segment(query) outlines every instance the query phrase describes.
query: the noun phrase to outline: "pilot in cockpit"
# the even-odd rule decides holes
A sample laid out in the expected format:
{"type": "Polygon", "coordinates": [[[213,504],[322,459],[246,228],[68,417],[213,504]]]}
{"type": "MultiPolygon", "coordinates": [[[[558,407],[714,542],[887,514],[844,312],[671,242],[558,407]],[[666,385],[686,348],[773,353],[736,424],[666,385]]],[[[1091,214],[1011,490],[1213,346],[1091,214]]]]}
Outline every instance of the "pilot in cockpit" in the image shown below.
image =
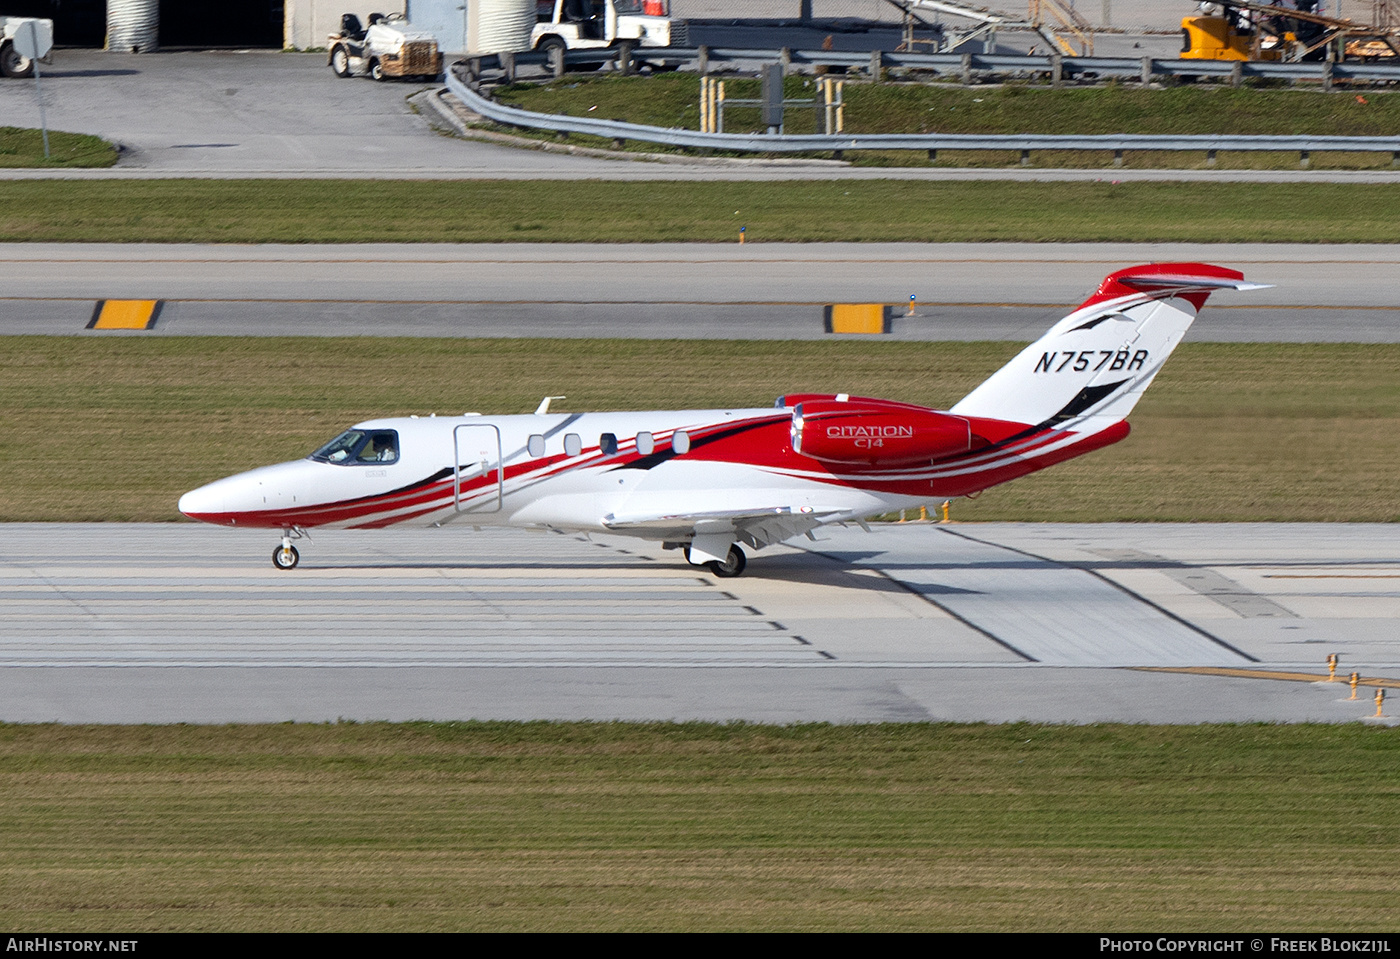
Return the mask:
{"type": "Polygon", "coordinates": [[[371,443],[366,445],[365,450],[361,454],[361,459],[377,462],[386,463],[397,461],[398,455],[394,435],[390,433],[377,433],[373,435],[371,443]]]}

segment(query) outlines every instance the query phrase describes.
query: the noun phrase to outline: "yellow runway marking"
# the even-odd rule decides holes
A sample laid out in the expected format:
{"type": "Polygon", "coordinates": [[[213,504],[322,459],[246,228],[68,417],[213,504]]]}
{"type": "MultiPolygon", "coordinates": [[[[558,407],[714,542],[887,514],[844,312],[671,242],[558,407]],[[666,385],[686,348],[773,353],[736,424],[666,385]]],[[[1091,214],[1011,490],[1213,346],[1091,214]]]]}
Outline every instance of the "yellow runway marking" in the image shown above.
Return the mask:
{"type": "Polygon", "coordinates": [[[840,334],[882,334],[890,332],[890,308],[885,304],[836,304],[825,307],[825,332],[840,334]]]}
{"type": "MultiPolygon", "coordinates": [[[[1325,673],[1318,674],[1223,667],[1131,667],[1138,671],[1144,671],[1272,680],[1280,681],[1311,682],[1327,681],[1329,676],[1325,673]]],[[[1400,680],[1377,677],[1360,677],[1357,683],[1361,686],[1395,688],[1400,688],[1400,680]]],[[[1333,680],[1340,686],[1347,686],[1344,680],[1333,680]]]]}
{"type": "Polygon", "coordinates": [[[112,330],[148,330],[154,328],[164,301],[157,300],[104,300],[97,302],[91,321],[86,325],[89,329],[112,330]]]}

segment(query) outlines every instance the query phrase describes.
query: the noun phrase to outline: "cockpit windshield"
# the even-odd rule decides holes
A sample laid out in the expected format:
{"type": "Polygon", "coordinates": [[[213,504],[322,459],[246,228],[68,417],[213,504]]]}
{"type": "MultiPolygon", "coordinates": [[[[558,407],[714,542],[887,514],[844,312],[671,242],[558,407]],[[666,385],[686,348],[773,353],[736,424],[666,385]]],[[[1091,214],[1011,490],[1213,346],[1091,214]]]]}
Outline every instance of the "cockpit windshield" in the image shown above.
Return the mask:
{"type": "Polygon", "coordinates": [[[391,430],[362,430],[352,429],[346,431],[311,454],[310,459],[317,461],[345,465],[362,465],[397,462],[399,455],[398,432],[391,430]]]}

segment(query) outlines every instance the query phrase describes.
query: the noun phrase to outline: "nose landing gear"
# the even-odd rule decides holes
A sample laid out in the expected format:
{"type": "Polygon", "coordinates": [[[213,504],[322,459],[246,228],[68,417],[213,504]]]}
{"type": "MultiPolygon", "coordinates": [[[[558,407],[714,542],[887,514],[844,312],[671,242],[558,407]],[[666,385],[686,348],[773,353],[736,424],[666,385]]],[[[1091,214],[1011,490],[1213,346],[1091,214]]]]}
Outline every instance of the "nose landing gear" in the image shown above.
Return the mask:
{"type": "Polygon", "coordinates": [[[272,554],[272,562],[275,568],[282,570],[289,570],[294,568],[298,565],[300,557],[299,552],[291,543],[293,538],[300,538],[305,535],[304,531],[297,527],[284,528],[281,544],[275,548],[272,554]]]}

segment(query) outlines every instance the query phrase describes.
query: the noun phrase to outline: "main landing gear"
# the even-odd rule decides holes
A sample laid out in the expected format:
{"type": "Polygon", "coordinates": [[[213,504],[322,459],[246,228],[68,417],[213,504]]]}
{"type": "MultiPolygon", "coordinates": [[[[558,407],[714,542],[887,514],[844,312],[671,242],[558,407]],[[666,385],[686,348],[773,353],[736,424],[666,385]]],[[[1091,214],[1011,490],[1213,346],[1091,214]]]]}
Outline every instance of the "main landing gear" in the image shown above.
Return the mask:
{"type": "Polygon", "coordinates": [[[299,552],[291,543],[293,538],[300,538],[305,535],[304,531],[296,527],[284,528],[281,544],[275,548],[272,554],[272,562],[274,567],[280,570],[292,570],[298,565],[300,557],[299,552]]]}
{"type": "MultiPolygon", "coordinates": [[[[746,555],[738,545],[734,544],[730,546],[725,562],[712,561],[692,564],[706,567],[711,573],[721,578],[732,578],[740,576],[744,571],[747,564],[746,555]]],[[[686,545],[685,550],[686,561],[690,563],[690,548],[686,545]]]]}

